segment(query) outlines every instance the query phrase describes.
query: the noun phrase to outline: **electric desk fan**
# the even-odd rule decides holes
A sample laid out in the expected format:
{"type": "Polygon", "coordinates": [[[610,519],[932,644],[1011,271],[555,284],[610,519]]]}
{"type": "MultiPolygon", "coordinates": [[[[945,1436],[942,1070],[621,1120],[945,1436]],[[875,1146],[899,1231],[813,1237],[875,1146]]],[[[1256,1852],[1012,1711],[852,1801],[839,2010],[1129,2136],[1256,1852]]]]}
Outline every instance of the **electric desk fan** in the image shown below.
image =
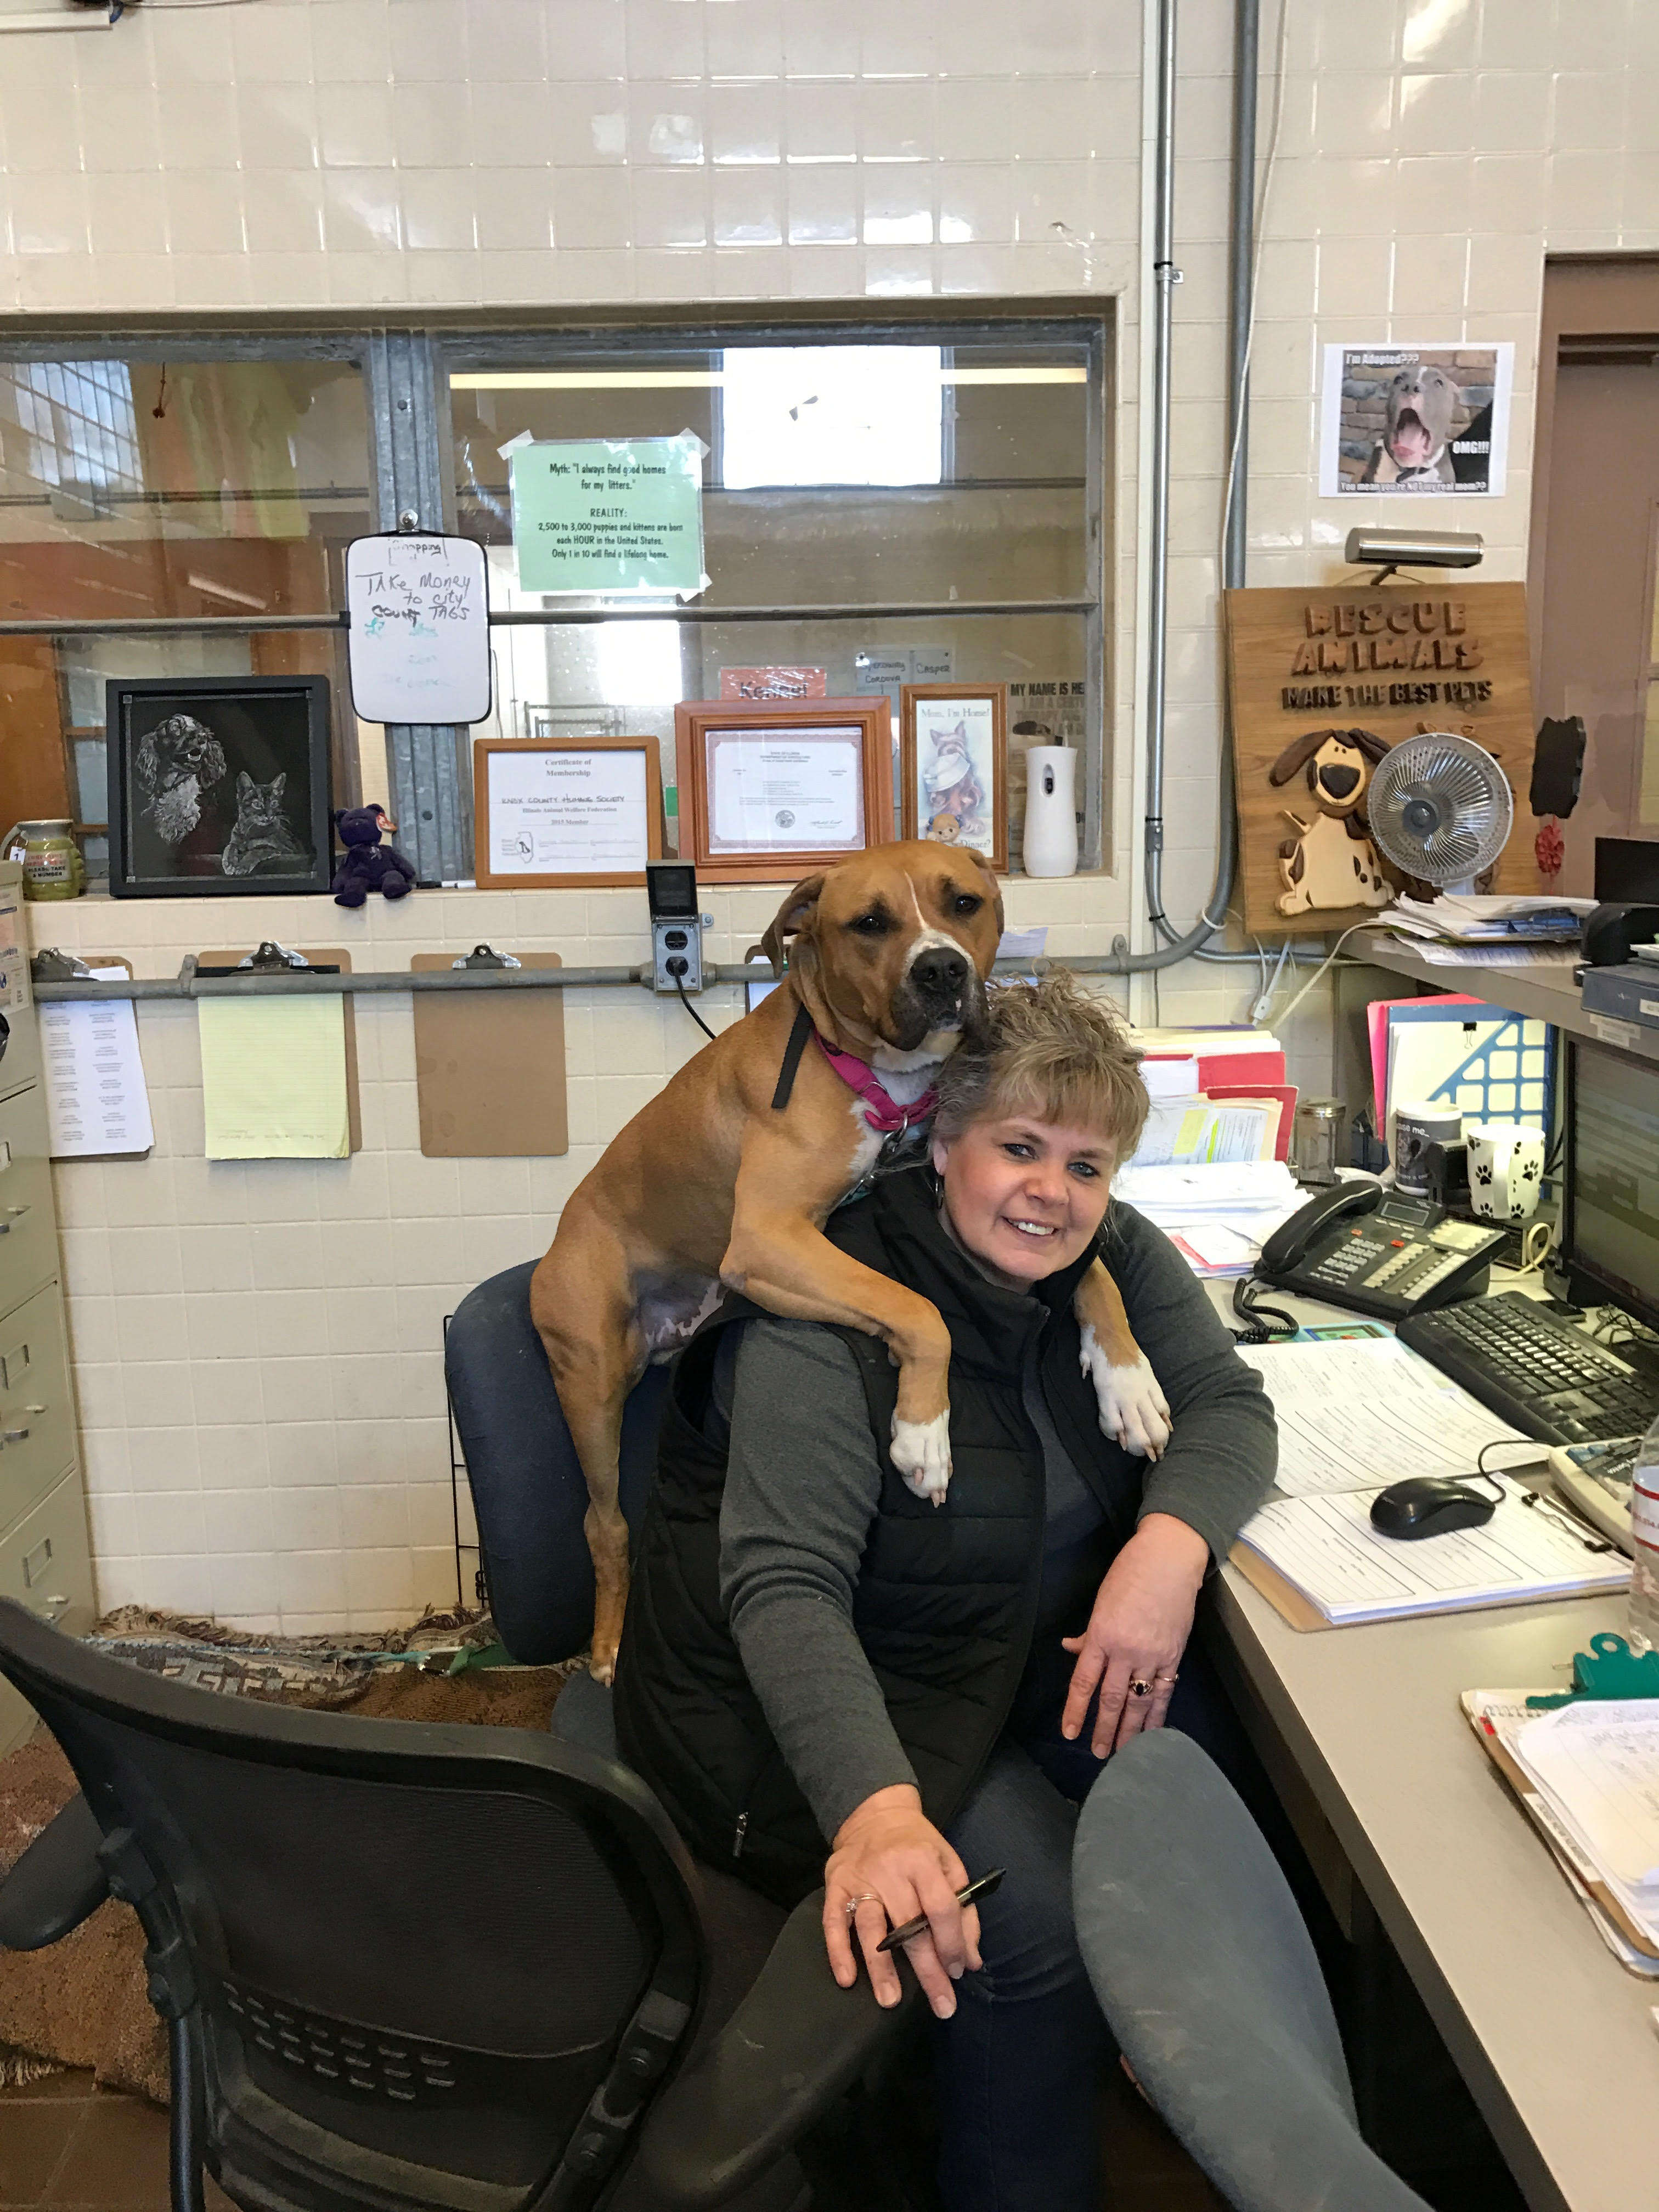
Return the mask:
{"type": "Polygon", "coordinates": [[[1405,738],[1389,750],[1375,769],[1364,803],[1370,838],[1381,854],[1405,874],[1455,894],[1473,894],[1478,876],[1502,853],[1513,823],[1513,802],[1510,783],[1498,761],[1480,744],[1457,733],[1428,732],[1405,738]]]}

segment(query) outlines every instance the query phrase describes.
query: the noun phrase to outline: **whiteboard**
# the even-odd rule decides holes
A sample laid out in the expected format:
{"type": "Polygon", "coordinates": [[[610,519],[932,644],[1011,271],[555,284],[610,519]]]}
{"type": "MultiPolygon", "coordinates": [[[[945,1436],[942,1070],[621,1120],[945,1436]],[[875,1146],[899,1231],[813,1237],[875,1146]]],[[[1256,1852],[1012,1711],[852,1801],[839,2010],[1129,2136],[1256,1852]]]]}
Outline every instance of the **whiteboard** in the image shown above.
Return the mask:
{"type": "Polygon", "coordinates": [[[358,538],[346,550],[346,578],[349,682],[354,708],[365,721],[398,724],[476,723],[490,712],[491,680],[485,557],[481,544],[459,537],[410,533],[358,538]]]}

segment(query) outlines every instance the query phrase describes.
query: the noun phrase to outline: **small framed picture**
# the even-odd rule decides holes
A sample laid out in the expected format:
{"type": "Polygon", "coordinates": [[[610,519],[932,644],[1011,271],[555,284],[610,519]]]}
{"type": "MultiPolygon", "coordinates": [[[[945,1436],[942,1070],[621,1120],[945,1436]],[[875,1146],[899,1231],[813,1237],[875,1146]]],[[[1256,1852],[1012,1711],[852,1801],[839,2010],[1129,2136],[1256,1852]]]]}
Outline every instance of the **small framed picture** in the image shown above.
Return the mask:
{"type": "Polygon", "coordinates": [[[646,862],[664,857],[663,799],[656,738],[630,736],[570,736],[516,739],[481,738],[474,742],[475,878],[479,888],[531,889],[644,887],[646,862]]]}
{"type": "Polygon", "coordinates": [[[971,848],[1001,872],[1008,871],[1006,686],[1000,684],[906,684],[902,687],[900,759],[902,835],[971,848]]]}
{"type": "Polygon", "coordinates": [[[119,897],[327,893],[333,873],[331,811],[329,684],[325,677],[252,677],[211,679],[111,679],[106,686],[111,895],[119,897]]]}
{"type": "Polygon", "coordinates": [[[891,811],[890,710],[884,698],[808,698],[790,702],[690,702],[677,708],[676,724],[681,856],[695,863],[700,879],[716,882],[789,880],[814,866],[889,841],[891,811]]]}

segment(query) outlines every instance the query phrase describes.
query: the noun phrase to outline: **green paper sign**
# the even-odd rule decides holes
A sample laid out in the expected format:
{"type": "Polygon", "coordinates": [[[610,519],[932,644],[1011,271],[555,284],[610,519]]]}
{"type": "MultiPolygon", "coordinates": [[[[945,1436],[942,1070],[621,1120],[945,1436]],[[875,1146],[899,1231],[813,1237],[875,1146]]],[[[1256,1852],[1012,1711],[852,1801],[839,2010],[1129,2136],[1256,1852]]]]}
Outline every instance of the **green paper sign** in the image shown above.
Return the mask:
{"type": "Polygon", "coordinates": [[[594,594],[641,590],[695,595],[705,588],[702,519],[702,441],[690,431],[674,438],[536,442],[518,447],[511,455],[511,498],[520,586],[548,593],[594,594]]]}

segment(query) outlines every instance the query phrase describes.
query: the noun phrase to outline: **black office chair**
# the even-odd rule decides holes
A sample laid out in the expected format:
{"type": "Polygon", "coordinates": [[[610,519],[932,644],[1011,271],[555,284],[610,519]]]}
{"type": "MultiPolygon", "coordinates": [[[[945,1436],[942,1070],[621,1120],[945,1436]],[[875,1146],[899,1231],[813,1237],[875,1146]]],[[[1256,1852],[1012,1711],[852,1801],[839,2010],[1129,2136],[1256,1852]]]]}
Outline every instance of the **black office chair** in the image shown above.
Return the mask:
{"type": "Polygon", "coordinates": [[[784,2154],[857,2077],[892,2027],[867,1990],[838,1990],[825,1969],[816,1906],[788,1918],[759,1899],[761,1942],[709,1944],[702,1883],[650,1791],[616,1762],[538,1733],[401,1723],[229,1701],[123,1665],[0,1601],[0,1666],[64,1747],[82,1789],[0,1882],[0,1947],[39,1949],[78,1925],[111,1893],[133,1905],[144,1929],[150,2000],[168,2025],[172,2077],[172,2200],[176,2212],[201,2212],[203,2161],[246,2212],[582,2212],[623,2176],[611,2205],[694,2212],[736,2199],[764,2212],[804,2202],[801,2172],[784,2154]]]}
{"type": "Polygon", "coordinates": [[[1094,1990],[1138,2083],[1231,2206],[1255,2212],[1429,2212],[1425,2205],[1363,2141],[1334,2016],[1305,1924],[1261,1833],[1221,1772],[1191,1738],[1165,1729],[1134,1736],[1104,1767],[1080,1814],[1073,1856],[1073,1896],[1079,1942],[1094,1990]]]}

